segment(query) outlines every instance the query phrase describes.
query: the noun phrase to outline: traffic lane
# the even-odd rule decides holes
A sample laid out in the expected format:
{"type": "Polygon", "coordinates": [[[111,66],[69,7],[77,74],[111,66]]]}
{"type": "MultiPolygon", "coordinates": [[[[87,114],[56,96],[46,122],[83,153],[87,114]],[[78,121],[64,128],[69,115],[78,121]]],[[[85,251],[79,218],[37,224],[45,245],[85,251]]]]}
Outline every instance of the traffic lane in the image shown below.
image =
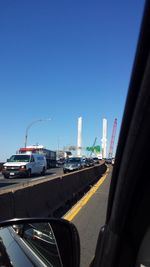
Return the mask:
{"type": "Polygon", "coordinates": [[[31,178],[23,177],[15,177],[7,178],[7,179],[3,177],[2,173],[0,173],[0,188],[4,188],[6,187],[10,189],[10,188],[14,188],[17,184],[24,184],[35,181],[45,179],[43,178],[47,178],[46,177],[50,179],[50,180],[56,178],[54,177],[59,177],[64,175],[63,168],[63,166],[58,166],[55,168],[48,169],[45,175],[46,176],[36,175],[32,175],[31,178]]]}
{"type": "MultiPolygon", "coordinates": [[[[7,180],[11,179],[11,180],[20,183],[18,182],[30,181],[30,180],[32,181],[38,179],[36,180],[41,179],[44,177],[51,176],[51,178],[55,177],[56,176],[60,176],[64,175],[63,169],[63,165],[60,165],[55,168],[52,168],[47,170],[45,175],[44,176],[38,175],[32,175],[32,177],[31,178],[23,177],[19,177],[15,178],[14,176],[14,178],[12,177],[7,180]]],[[[1,181],[1,180],[5,179],[6,182],[7,178],[6,180],[0,171],[0,173],[0,183],[1,181]]],[[[97,165],[96,163],[95,166],[97,165]]]]}
{"type": "Polygon", "coordinates": [[[79,264],[83,267],[87,267],[93,259],[96,247],[98,236],[101,226],[103,226],[105,222],[107,205],[108,196],[112,172],[112,168],[113,167],[109,166],[109,171],[107,176],[104,182],[103,183],[94,194],[87,203],[79,212],[76,216],[72,221],[74,223],[78,230],[80,238],[81,248],[81,264],[79,264]]]}
{"type": "Polygon", "coordinates": [[[63,168],[63,166],[57,166],[56,168],[52,168],[47,170],[45,175],[43,176],[39,175],[35,175],[37,174],[31,176],[31,178],[25,177],[13,177],[13,176],[7,179],[8,178],[4,178],[4,177],[0,171],[0,186],[1,188],[1,183],[4,183],[4,180],[7,184],[8,182],[9,184],[10,180],[15,183],[20,183],[28,181],[33,181],[42,179],[48,176],[50,176],[50,178],[53,178],[57,176],[61,176],[64,175],[63,168]]]}
{"type": "Polygon", "coordinates": [[[24,177],[20,177],[16,178],[16,177],[9,178],[7,179],[3,177],[2,173],[0,173],[0,187],[3,187],[11,184],[22,183],[23,183],[27,181],[33,181],[42,179],[48,176],[50,176],[50,178],[52,178],[63,175],[63,168],[61,167],[55,167],[57,168],[48,169],[45,175],[45,176],[36,175],[32,175],[31,178],[24,177]]]}

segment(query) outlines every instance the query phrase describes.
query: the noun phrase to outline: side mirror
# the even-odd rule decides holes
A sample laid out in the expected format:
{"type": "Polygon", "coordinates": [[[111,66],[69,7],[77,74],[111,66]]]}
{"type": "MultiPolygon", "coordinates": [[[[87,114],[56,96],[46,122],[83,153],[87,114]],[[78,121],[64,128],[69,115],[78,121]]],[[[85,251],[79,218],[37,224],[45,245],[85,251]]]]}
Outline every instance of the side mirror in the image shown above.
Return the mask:
{"type": "Polygon", "coordinates": [[[31,155],[30,162],[34,162],[35,161],[33,157],[31,155]]]}
{"type": "Polygon", "coordinates": [[[7,162],[10,162],[10,159],[7,159],[7,162]]]}
{"type": "Polygon", "coordinates": [[[42,266],[65,267],[80,267],[80,247],[79,236],[77,230],[73,224],[65,220],[61,219],[35,218],[31,218],[29,219],[14,219],[6,221],[0,223],[0,243],[1,259],[1,263],[5,265],[7,261],[9,266],[15,266],[15,262],[20,262],[20,266],[42,266]]]}

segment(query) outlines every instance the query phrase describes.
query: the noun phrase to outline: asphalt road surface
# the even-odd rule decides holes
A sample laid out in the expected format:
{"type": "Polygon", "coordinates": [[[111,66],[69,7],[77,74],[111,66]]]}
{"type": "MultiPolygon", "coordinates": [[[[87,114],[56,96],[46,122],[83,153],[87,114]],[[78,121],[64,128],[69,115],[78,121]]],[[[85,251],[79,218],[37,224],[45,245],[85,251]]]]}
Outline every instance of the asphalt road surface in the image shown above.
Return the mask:
{"type": "Polygon", "coordinates": [[[104,225],[105,221],[107,205],[108,196],[110,183],[112,172],[112,166],[109,166],[109,171],[107,176],[105,180],[95,193],[92,196],[86,204],[82,208],[72,221],[74,223],[78,230],[80,238],[81,248],[81,262],[80,266],[83,267],[88,267],[94,256],[95,248],[96,250],[96,245],[100,228],[104,225]]]}
{"type": "Polygon", "coordinates": [[[47,170],[47,171],[45,175],[46,176],[34,175],[30,178],[23,177],[19,178],[17,178],[13,177],[8,179],[4,178],[2,174],[0,172],[0,188],[3,187],[3,188],[6,187],[10,186],[14,184],[23,183],[27,181],[34,181],[43,179],[45,177],[51,176],[49,177],[52,178],[63,175],[63,168],[61,167],[62,168],[56,167],[58,168],[54,168],[47,170]]]}

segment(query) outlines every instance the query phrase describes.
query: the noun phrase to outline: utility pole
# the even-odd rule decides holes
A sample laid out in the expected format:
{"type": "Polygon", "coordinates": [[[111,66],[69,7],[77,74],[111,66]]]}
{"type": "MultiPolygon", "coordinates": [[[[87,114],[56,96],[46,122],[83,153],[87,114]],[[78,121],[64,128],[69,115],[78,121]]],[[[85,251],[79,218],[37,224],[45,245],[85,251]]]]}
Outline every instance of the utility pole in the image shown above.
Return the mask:
{"type": "Polygon", "coordinates": [[[32,125],[38,122],[46,121],[50,121],[52,119],[40,119],[33,121],[27,126],[25,136],[25,149],[27,145],[28,133],[28,132],[32,125]]]}

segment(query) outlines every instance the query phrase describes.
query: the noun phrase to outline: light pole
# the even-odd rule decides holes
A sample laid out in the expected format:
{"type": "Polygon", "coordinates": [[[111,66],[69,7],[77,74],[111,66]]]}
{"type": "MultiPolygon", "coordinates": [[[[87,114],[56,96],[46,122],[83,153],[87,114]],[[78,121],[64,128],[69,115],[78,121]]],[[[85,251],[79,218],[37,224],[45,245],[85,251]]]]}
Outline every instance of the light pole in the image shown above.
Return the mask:
{"type": "Polygon", "coordinates": [[[27,145],[28,133],[28,132],[32,125],[38,122],[46,121],[50,121],[52,119],[37,119],[39,120],[35,120],[33,121],[27,126],[25,136],[25,149],[27,145]]]}

